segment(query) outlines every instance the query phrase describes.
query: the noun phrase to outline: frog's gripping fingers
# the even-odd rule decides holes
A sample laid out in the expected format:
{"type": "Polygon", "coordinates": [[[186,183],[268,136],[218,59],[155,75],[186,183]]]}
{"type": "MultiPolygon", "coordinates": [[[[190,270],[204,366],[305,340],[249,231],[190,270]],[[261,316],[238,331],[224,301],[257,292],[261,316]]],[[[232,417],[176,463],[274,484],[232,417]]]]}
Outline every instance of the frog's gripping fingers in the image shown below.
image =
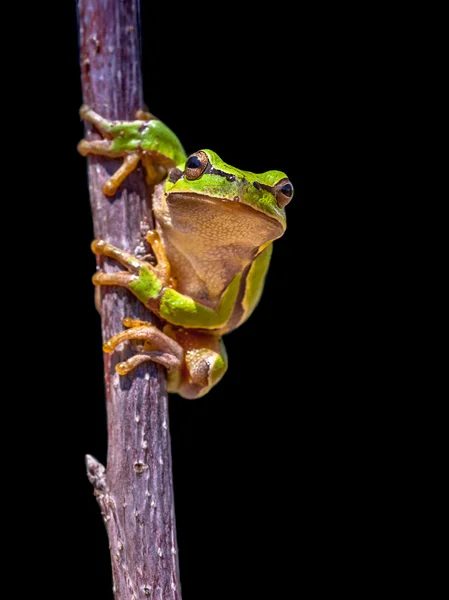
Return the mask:
{"type": "Polygon", "coordinates": [[[145,169],[146,175],[146,179],[147,185],[151,186],[156,184],[160,182],[167,174],[167,169],[162,165],[153,162],[153,158],[144,152],[141,157],[142,163],[145,169]]]}
{"type": "MultiPolygon", "coordinates": [[[[140,155],[136,152],[132,153],[127,153],[124,158],[122,165],[117,170],[105,183],[103,187],[104,194],[108,196],[113,196],[126,177],[135,170],[141,159],[140,155]]],[[[100,140],[88,141],[83,138],[79,143],[77,148],[81,155],[85,156],[89,154],[104,156],[112,158],[117,158],[122,156],[126,153],[111,150],[111,142],[108,140],[100,140]]]]}
{"type": "Polygon", "coordinates": [[[124,271],[112,273],[105,273],[101,270],[96,272],[92,278],[92,283],[96,286],[108,285],[112,285],[124,287],[128,287],[129,283],[131,283],[137,277],[128,272],[124,271]]]}
{"type": "Polygon", "coordinates": [[[82,105],[80,109],[79,113],[82,119],[92,124],[106,137],[112,139],[112,135],[111,130],[112,126],[112,122],[102,117],[87,105],[82,105]]]}
{"type": "Polygon", "coordinates": [[[105,183],[103,187],[104,194],[108,196],[112,196],[116,193],[118,188],[128,175],[134,171],[139,163],[140,159],[140,155],[137,153],[127,154],[124,159],[122,164],[117,170],[105,183]]]}
{"type": "Polygon", "coordinates": [[[123,325],[128,328],[134,327],[135,328],[143,326],[152,326],[152,324],[147,321],[143,321],[141,320],[128,317],[124,317],[122,320],[123,325]]]}
{"type": "Polygon", "coordinates": [[[148,263],[140,260],[133,255],[124,251],[101,239],[97,239],[92,242],[91,247],[92,251],[94,254],[107,256],[116,260],[128,269],[131,273],[137,273],[142,266],[150,267],[148,263]]]}
{"type": "Polygon", "coordinates": [[[116,273],[106,274],[99,272],[94,275],[94,285],[126,285],[135,279],[134,275],[137,275],[142,267],[155,273],[161,281],[162,285],[169,285],[170,279],[170,265],[158,233],[151,229],[147,234],[146,239],[151,246],[155,255],[157,262],[157,266],[153,267],[149,262],[139,259],[133,255],[122,250],[103,240],[94,240],[91,245],[91,249],[95,254],[107,256],[114,259],[127,268],[130,273],[135,274],[131,277],[125,277],[126,273],[116,273]],[[127,283],[114,283],[114,276],[120,276],[120,280],[127,283]]]}
{"type": "MultiPolygon", "coordinates": [[[[167,175],[167,160],[162,160],[162,153],[157,159],[153,152],[149,154],[141,149],[142,136],[141,131],[142,125],[145,131],[145,124],[153,120],[158,120],[151,113],[141,110],[137,111],[137,121],[109,121],[84,104],[80,110],[81,117],[96,127],[102,135],[109,139],[92,141],[82,140],[78,146],[78,151],[84,156],[91,154],[100,155],[113,158],[123,156],[124,160],[122,165],[105,184],[103,190],[106,196],[113,196],[126,177],[136,168],[140,160],[142,160],[146,175],[147,185],[154,185],[162,180],[167,175]],[[116,143],[118,138],[122,138],[120,143],[116,143]]],[[[174,161],[168,160],[169,165],[174,161]]]]}
{"type": "Polygon", "coordinates": [[[166,254],[165,249],[160,238],[159,233],[155,230],[149,230],[146,235],[146,240],[150,245],[156,258],[158,275],[165,285],[168,285],[171,275],[170,264],[166,254]]]}
{"type": "Polygon", "coordinates": [[[124,154],[116,151],[111,150],[111,142],[108,140],[98,140],[88,141],[84,139],[79,142],[77,148],[79,152],[83,157],[89,154],[99,155],[114,158],[118,158],[124,154]]]}

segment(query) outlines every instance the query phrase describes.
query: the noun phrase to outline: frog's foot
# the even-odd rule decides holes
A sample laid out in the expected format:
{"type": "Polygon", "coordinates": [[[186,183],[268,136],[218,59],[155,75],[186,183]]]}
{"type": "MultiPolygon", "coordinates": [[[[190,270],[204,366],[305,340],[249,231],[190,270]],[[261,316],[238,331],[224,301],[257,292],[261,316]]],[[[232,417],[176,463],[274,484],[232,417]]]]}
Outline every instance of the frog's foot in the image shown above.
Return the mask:
{"type": "Polygon", "coordinates": [[[102,347],[105,352],[112,352],[123,342],[130,340],[135,340],[144,343],[137,346],[138,353],[127,360],[117,364],[115,368],[120,375],[125,375],[137,367],[145,362],[150,361],[158,363],[166,367],[169,371],[180,370],[183,362],[184,352],[183,348],[174,340],[166,335],[155,326],[148,322],[138,320],[129,318],[124,318],[123,323],[128,329],[121,332],[109,339],[102,347]]]}
{"type": "Polygon", "coordinates": [[[124,157],[123,163],[120,167],[106,182],[103,189],[105,195],[113,196],[126,177],[135,170],[141,159],[145,168],[147,182],[150,186],[160,181],[166,174],[167,170],[163,165],[153,164],[151,157],[141,150],[141,131],[149,120],[156,119],[153,115],[138,110],[138,115],[144,118],[133,121],[109,121],[84,104],[80,110],[80,116],[89,123],[93,124],[106,139],[89,141],[84,139],[78,144],[78,151],[84,156],[92,154],[115,158],[124,157]]]}
{"type": "Polygon", "coordinates": [[[110,338],[102,347],[105,352],[112,352],[122,343],[126,341],[141,341],[137,346],[138,353],[127,360],[117,364],[115,368],[120,375],[127,375],[138,366],[148,361],[158,362],[168,369],[168,391],[178,393],[185,398],[191,399],[198,398],[206,394],[223,376],[227,368],[227,358],[225,349],[220,337],[215,334],[182,329],[166,324],[162,332],[155,326],[147,322],[129,318],[123,318],[123,324],[127,329],[110,338]]]}

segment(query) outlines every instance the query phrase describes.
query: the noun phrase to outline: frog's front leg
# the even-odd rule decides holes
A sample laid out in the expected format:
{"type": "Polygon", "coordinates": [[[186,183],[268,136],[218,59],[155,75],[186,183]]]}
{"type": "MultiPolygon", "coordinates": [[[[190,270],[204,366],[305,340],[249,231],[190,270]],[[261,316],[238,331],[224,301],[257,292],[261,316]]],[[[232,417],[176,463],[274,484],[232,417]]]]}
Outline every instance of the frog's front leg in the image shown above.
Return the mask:
{"type": "Polygon", "coordinates": [[[160,181],[166,174],[169,167],[173,166],[184,157],[184,152],[178,139],[167,127],[148,112],[137,111],[136,120],[132,121],[109,121],[84,104],[80,110],[80,116],[89,123],[93,124],[106,139],[89,141],[84,139],[78,144],[78,150],[84,157],[88,154],[100,155],[112,158],[124,157],[123,162],[119,169],[108,179],[104,186],[104,193],[110,196],[114,195],[123,181],[137,166],[141,160],[146,172],[147,184],[152,185],[160,181]]]}
{"type": "Polygon", "coordinates": [[[169,323],[182,327],[211,330],[224,330],[233,311],[240,287],[241,274],[236,275],[223,293],[219,305],[215,308],[210,308],[188,296],[177,291],[172,284],[170,277],[170,265],[158,233],[150,230],[146,238],[152,247],[157,260],[157,266],[153,267],[150,263],[120,249],[102,240],[95,240],[92,244],[92,250],[95,254],[107,256],[113,258],[127,268],[127,270],[113,273],[106,273],[99,271],[93,276],[93,283],[98,286],[105,285],[119,285],[127,288],[148,308],[169,323]]]}
{"type": "MultiPolygon", "coordinates": [[[[84,156],[91,154],[104,156],[112,158],[124,157],[123,163],[119,168],[105,183],[103,189],[105,194],[111,196],[115,194],[118,188],[128,175],[134,171],[139,163],[141,158],[135,143],[128,143],[129,149],[125,143],[119,145],[114,138],[119,137],[123,138],[130,128],[130,123],[126,122],[113,122],[105,119],[87,106],[83,105],[80,110],[80,116],[85,120],[93,124],[107,139],[90,141],[83,139],[78,145],[78,151],[84,156]],[[122,125],[121,129],[117,129],[117,125],[122,125]]],[[[133,127],[135,130],[135,125],[133,122],[133,127]]]]}
{"type": "Polygon", "coordinates": [[[107,256],[114,259],[127,268],[127,271],[122,271],[111,273],[105,273],[101,270],[96,272],[92,279],[95,286],[108,285],[116,285],[129,288],[145,305],[151,297],[156,297],[163,287],[169,285],[170,279],[170,265],[158,233],[154,230],[150,230],[145,237],[151,246],[157,260],[157,264],[154,268],[150,263],[135,256],[103,240],[93,240],[91,247],[94,254],[107,256]]]}

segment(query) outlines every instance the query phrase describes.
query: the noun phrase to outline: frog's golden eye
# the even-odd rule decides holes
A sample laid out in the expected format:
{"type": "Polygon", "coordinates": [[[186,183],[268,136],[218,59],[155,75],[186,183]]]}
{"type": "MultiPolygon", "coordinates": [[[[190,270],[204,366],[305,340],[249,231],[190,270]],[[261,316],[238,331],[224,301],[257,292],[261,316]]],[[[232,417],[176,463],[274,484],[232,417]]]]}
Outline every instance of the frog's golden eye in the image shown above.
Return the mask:
{"type": "Polygon", "coordinates": [[[282,208],[286,206],[290,202],[292,198],[294,193],[294,189],[292,183],[287,179],[282,179],[275,187],[275,193],[277,204],[282,208]]]}
{"type": "Polygon", "coordinates": [[[199,178],[203,173],[207,166],[209,162],[207,155],[202,150],[191,155],[188,159],[185,166],[185,177],[190,180],[194,180],[199,178]]]}

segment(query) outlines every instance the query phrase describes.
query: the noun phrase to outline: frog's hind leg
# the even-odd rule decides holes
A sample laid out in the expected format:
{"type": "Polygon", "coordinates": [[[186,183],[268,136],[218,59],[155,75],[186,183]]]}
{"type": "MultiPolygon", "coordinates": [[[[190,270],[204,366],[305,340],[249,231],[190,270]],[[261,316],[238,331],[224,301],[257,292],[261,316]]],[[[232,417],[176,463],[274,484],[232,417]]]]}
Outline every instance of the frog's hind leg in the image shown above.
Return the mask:
{"type": "Polygon", "coordinates": [[[168,391],[180,394],[183,398],[194,399],[203,396],[221,379],[227,368],[227,358],[226,351],[220,337],[213,333],[182,329],[166,324],[162,332],[151,323],[129,318],[124,318],[123,323],[127,329],[110,338],[102,347],[105,352],[112,352],[122,343],[126,341],[135,341],[140,342],[136,348],[138,353],[126,360],[116,365],[116,371],[121,375],[127,375],[138,366],[148,361],[158,362],[168,369],[168,391]]]}
{"type": "Polygon", "coordinates": [[[168,324],[164,326],[163,331],[183,347],[185,354],[183,369],[168,373],[168,392],[175,392],[188,399],[198,398],[206,394],[214,385],[220,381],[227,369],[228,363],[226,350],[220,336],[212,332],[182,329],[168,324]]]}

